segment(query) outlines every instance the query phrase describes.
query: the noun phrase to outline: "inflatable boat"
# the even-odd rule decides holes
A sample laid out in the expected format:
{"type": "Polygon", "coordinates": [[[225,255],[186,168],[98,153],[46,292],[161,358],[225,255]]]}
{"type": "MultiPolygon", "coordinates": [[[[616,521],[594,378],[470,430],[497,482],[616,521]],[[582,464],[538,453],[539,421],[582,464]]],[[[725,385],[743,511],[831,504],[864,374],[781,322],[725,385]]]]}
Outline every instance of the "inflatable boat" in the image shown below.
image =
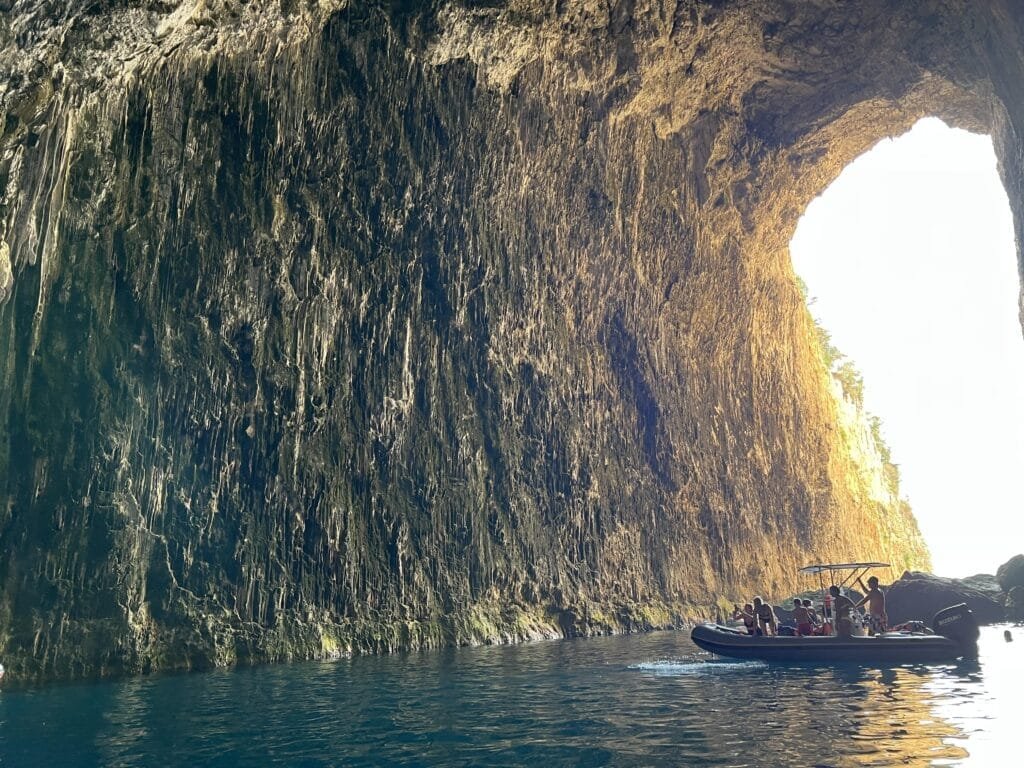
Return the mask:
{"type": "Polygon", "coordinates": [[[871,636],[752,636],[743,631],[715,624],[700,624],[691,631],[692,642],[704,650],[719,656],[776,662],[855,663],[878,664],[934,663],[977,658],[979,630],[972,614],[964,603],[941,610],[933,619],[934,634],[894,632],[871,636]]]}

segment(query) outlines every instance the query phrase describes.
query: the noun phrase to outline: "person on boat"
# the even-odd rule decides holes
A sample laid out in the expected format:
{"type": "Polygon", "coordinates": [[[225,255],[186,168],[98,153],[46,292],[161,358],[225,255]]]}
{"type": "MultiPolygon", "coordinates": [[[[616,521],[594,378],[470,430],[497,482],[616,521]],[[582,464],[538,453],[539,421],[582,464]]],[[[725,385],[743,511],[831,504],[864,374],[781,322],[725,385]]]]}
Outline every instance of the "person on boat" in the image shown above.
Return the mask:
{"type": "Polygon", "coordinates": [[[836,634],[840,636],[848,637],[852,635],[853,626],[851,619],[851,613],[854,607],[854,602],[840,592],[840,588],[836,585],[829,586],[829,593],[836,620],[836,634]]]}
{"type": "Polygon", "coordinates": [[[833,627],[830,619],[825,617],[826,615],[830,616],[831,612],[831,595],[827,597],[828,603],[822,605],[822,614],[819,614],[813,607],[813,602],[809,599],[803,599],[803,606],[807,609],[810,619],[812,627],[811,635],[820,636],[831,636],[833,627]]]}
{"type": "Polygon", "coordinates": [[[741,610],[738,605],[734,604],[733,619],[742,619],[745,628],[748,635],[755,635],[757,622],[753,607],[750,603],[746,603],[741,610]]]}
{"type": "Polygon", "coordinates": [[[801,598],[794,598],[794,606],[792,614],[792,619],[796,625],[796,633],[803,636],[811,635],[813,631],[813,627],[808,609],[803,604],[801,598]]]}
{"type": "MultiPolygon", "coordinates": [[[[866,593],[863,599],[855,605],[859,608],[867,604],[868,634],[873,635],[882,633],[886,631],[887,619],[885,608],[885,595],[879,587],[878,577],[872,576],[868,578],[866,593]]],[[[863,589],[864,584],[857,579],[863,589]]]]}
{"type": "Polygon", "coordinates": [[[811,599],[802,599],[802,606],[807,610],[810,623],[811,623],[812,627],[817,627],[821,625],[821,621],[813,607],[811,599]]]}
{"type": "Polygon", "coordinates": [[[760,596],[755,596],[753,600],[754,613],[757,620],[757,634],[765,636],[773,636],[777,634],[777,622],[773,607],[765,602],[760,596]]]}

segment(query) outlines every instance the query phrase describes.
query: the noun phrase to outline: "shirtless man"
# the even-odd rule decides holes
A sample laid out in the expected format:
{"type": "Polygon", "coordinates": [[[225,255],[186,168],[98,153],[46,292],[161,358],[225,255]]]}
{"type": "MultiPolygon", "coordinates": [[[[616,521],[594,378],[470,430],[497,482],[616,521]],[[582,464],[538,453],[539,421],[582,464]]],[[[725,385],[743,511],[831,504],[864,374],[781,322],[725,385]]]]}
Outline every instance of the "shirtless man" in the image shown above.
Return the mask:
{"type": "MultiPolygon", "coordinates": [[[[879,581],[877,577],[872,576],[868,578],[866,595],[855,607],[860,607],[867,604],[868,616],[868,631],[870,635],[880,634],[886,631],[887,619],[884,594],[878,587],[879,581]]],[[[864,588],[864,584],[858,579],[859,584],[864,588]]]]}

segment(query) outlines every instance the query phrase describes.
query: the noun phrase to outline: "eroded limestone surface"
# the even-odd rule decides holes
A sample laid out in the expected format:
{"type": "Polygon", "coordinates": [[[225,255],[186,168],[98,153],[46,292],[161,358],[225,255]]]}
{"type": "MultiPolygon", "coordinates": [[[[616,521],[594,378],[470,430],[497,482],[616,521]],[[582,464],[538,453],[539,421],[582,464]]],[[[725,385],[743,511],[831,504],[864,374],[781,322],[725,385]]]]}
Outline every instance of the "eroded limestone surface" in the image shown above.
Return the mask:
{"type": "Polygon", "coordinates": [[[928,567],[928,555],[913,518],[826,371],[785,250],[800,211],[857,154],[929,113],[994,136],[1019,231],[1024,11],[1009,2],[668,2],[395,2],[191,0],[0,1],[0,362],[0,656],[15,676],[73,676],[639,628],[676,623],[727,596],[788,593],[796,567],[813,558],[887,558],[898,571],[928,567]]]}

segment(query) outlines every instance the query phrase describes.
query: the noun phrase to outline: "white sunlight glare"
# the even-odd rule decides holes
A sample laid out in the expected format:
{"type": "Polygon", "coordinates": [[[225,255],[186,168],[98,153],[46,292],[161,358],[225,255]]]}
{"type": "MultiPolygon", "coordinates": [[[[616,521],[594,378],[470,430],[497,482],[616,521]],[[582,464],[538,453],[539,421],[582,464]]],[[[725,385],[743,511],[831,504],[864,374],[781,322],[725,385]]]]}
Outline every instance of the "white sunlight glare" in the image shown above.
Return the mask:
{"type": "Polygon", "coordinates": [[[882,419],[884,436],[901,471],[903,494],[908,498],[932,553],[936,573],[952,577],[991,572],[1024,547],[1024,344],[1018,314],[1019,283],[1011,215],[990,138],[951,128],[930,117],[896,140],[885,140],[849,165],[803,215],[790,246],[794,267],[807,284],[812,313],[831,334],[835,346],[851,360],[864,377],[865,408],[882,419]]]}

